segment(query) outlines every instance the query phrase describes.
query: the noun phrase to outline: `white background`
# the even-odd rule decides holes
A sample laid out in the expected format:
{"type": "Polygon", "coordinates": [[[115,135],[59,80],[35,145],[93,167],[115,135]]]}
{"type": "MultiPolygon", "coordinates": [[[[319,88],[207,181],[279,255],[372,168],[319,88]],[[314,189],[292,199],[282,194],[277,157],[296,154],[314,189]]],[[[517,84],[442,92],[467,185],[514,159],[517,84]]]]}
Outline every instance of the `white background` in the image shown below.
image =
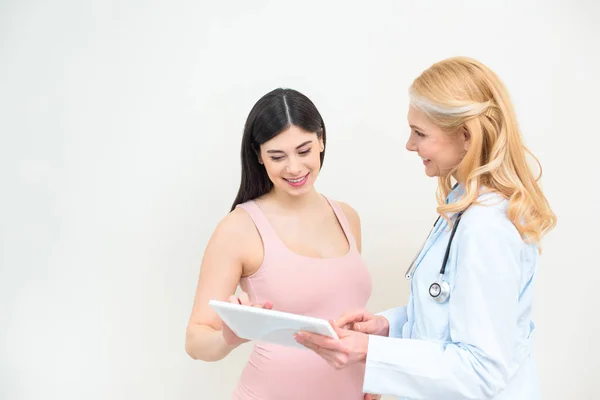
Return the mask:
{"type": "Polygon", "coordinates": [[[536,288],[537,358],[545,399],[595,399],[600,366],[597,287],[600,280],[598,254],[598,121],[600,10],[598,1],[418,1],[291,2],[271,1],[33,1],[1,0],[0,11],[0,400],[69,399],[228,399],[251,347],[240,348],[224,361],[210,364],[189,359],[184,350],[185,332],[204,246],[219,220],[228,212],[240,180],[239,148],[244,121],[255,100],[277,86],[290,87],[306,93],[322,112],[328,132],[328,150],[317,190],[353,206],[362,215],[364,256],[375,280],[370,307],[374,312],[404,303],[409,292],[403,273],[435,220],[435,181],[425,177],[420,159],[405,150],[407,89],[413,79],[433,62],[455,55],[474,56],[493,68],[507,84],[514,101],[525,140],[544,165],[543,185],[560,222],[546,240],[536,288]]]}

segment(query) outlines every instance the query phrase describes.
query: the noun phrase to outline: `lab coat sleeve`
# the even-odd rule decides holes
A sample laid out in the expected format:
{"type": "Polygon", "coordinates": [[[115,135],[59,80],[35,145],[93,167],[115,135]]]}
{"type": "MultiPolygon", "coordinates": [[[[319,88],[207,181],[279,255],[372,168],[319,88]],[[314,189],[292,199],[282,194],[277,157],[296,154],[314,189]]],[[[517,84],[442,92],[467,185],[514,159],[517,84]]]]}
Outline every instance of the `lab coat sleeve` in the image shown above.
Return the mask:
{"type": "Polygon", "coordinates": [[[403,396],[413,399],[475,399],[492,398],[506,387],[510,374],[515,370],[515,361],[523,351],[517,344],[517,305],[519,297],[521,272],[520,267],[521,240],[508,226],[490,224],[486,226],[466,226],[458,247],[457,272],[448,305],[451,342],[446,343],[421,339],[400,339],[370,335],[369,340],[363,389],[367,393],[403,396]]]}
{"type": "Polygon", "coordinates": [[[407,321],[407,306],[397,307],[383,311],[375,315],[383,316],[388,320],[389,324],[389,337],[402,338],[402,331],[404,326],[407,321]]]}

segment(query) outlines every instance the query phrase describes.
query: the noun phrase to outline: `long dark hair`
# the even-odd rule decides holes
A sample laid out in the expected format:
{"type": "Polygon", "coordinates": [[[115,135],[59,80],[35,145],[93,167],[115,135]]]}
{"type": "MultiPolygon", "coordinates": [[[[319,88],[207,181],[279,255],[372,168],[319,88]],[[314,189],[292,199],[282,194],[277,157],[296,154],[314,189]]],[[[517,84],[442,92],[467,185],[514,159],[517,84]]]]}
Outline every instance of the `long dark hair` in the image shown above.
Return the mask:
{"type": "MultiPolygon", "coordinates": [[[[236,197],[231,208],[231,212],[239,204],[259,197],[269,192],[272,188],[273,184],[267,174],[264,166],[259,163],[260,146],[291,126],[296,126],[308,132],[315,132],[320,139],[326,144],[326,132],[323,120],[318,110],[311,100],[300,92],[290,89],[278,88],[268,93],[258,100],[251,110],[246,121],[241,146],[241,183],[236,197]]],[[[321,166],[323,165],[325,150],[320,155],[321,166]]]]}

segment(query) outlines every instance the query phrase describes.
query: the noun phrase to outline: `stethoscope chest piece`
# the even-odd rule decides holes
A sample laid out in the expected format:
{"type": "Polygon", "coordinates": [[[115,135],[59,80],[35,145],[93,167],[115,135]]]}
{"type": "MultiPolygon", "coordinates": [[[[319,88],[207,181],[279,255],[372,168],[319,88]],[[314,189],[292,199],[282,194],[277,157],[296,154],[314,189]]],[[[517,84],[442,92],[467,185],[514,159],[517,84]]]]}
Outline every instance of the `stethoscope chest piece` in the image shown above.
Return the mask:
{"type": "Polygon", "coordinates": [[[441,279],[439,281],[431,284],[429,288],[429,294],[434,301],[438,303],[443,303],[447,301],[449,297],[450,293],[450,286],[445,280],[441,279]]]}

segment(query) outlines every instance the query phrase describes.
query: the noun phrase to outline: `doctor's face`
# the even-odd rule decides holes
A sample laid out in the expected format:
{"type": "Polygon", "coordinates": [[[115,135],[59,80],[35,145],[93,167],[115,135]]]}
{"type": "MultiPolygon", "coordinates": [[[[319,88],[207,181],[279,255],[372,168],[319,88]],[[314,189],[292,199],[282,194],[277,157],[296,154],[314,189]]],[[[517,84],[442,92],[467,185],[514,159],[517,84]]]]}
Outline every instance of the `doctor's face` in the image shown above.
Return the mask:
{"type": "Polygon", "coordinates": [[[461,162],[468,148],[469,144],[468,135],[462,132],[448,132],[436,125],[428,118],[426,114],[410,105],[408,115],[408,121],[410,128],[410,135],[406,145],[406,149],[417,153],[420,157],[425,168],[426,175],[430,177],[437,177],[446,175],[461,162]]]}

